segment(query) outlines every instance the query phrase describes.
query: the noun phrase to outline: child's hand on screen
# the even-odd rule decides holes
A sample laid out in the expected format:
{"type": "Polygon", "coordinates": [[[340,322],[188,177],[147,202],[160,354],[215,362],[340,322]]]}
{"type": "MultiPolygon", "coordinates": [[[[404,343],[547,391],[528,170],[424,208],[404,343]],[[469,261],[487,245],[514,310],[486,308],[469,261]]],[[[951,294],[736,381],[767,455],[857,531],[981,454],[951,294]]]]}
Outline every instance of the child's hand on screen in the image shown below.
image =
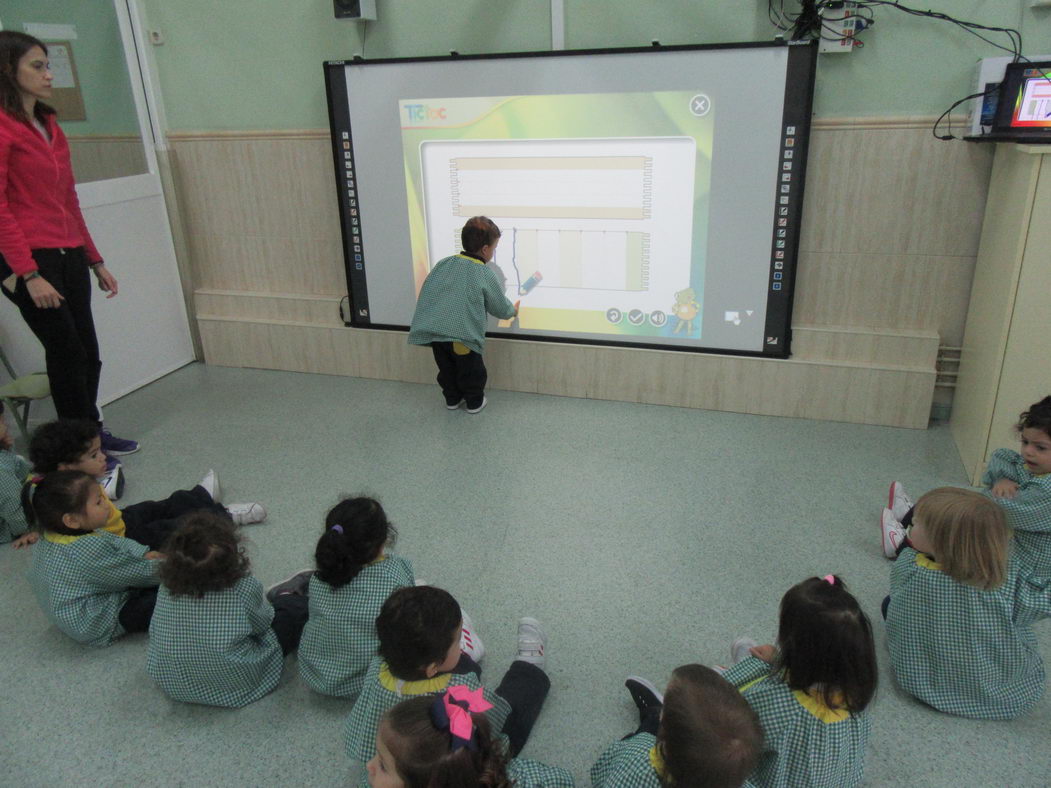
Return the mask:
{"type": "Polygon", "coordinates": [[[519,298],[514,304],[514,309],[516,317],[518,315],[521,301],[519,298]]]}
{"type": "Polygon", "coordinates": [[[1011,480],[1005,478],[1001,478],[994,483],[991,489],[993,497],[1010,499],[1015,497],[1017,493],[1018,487],[1017,483],[1011,480]]]}

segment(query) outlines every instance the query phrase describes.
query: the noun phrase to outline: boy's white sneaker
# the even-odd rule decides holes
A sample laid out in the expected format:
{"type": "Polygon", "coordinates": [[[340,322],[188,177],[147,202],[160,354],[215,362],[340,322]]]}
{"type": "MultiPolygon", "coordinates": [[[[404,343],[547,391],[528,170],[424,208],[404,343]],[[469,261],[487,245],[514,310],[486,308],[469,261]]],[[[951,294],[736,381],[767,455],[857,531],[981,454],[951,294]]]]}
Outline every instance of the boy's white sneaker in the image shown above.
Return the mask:
{"type": "Polygon", "coordinates": [[[210,469],[198,484],[210,495],[214,503],[221,503],[222,493],[218,475],[214,469],[210,469]]]}
{"type": "Polygon", "coordinates": [[[731,644],[731,654],[733,662],[735,665],[751,656],[750,650],[759,645],[757,641],[744,637],[739,637],[731,644]]]}
{"type": "Polygon", "coordinates": [[[910,496],[906,492],[904,486],[899,482],[896,481],[891,483],[889,490],[888,501],[888,507],[891,511],[895,519],[900,523],[906,515],[913,507],[914,503],[910,496]]]}
{"type": "Polygon", "coordinates": [[[540,623],[536,619],[529,617],[524,617],[519,620],[518,629],[518,647],[516,659],[531,663],[543,669],[546,659],[546,652],[547,636],[540,623]]]}
{"type": "Polygon", "coordinates": [[[881,521],[881,528],[883,552],[888,559],[896,559],[900,545],[906,540],[906,531],[889,507],[882,510],[881,521]]]}
{"type": "Polygon", "coordinates": [[[235,524],[240,526],[260,523],[266,520],[267,514],[266,508],[261,504],[257,502],[239,502],[226,505],[227,510],[235,524]]]}
{"type": "Polygon", "coordinates": [[[106,495],[111,501],[118,500],[122,497],[125,484],[125,480],[121,464],[116,464],[113,468],[102,477],[99,482],[103,489],[106,495]]]}
{"type": "Polygon", "coordinates": [[[462,621],[462,626],[460,642],[460,650],[477,663],[481,662],[485,655],[485,650],[483,642],[476,632],[473,622],[468,614],[461,607],[462,621]]]}

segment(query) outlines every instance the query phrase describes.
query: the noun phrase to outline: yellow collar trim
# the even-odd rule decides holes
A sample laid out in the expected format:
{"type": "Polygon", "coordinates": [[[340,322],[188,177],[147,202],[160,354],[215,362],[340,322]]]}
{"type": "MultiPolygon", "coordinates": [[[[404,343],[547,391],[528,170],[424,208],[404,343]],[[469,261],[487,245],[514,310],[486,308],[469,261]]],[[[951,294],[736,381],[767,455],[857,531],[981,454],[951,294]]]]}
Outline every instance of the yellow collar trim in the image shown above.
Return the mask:
{"type": "Polygon", "coordinates": [[[409,681],[398,679],[391,673],[387,664],[383,662],[378,676],[380,683],[384,688],[401,696],[413,696],[433,694],[445,690],[449,685],[452,673],[444,673],[429,679],[409,681]]]}
{"type": "Polygon", "coordinates": [[[850,714],[846,709],[831,709],[820,700],[820,696],[815,692],[811,691],[795,690],[793,694],[796,700],[813,716],[824,723],[831,723],[840,722],[849,718],[850,714]]]}
{"type": "Polygon", "coordinates": [[[375,559],[371,562],[370,562],[365,566],[372,566],[378,564],[387,559],[386,553],[381,553],[380,556],[375,559]]]}
{"type": "Polygon", "coordinates": [[[921,567],[936,571],[943,571],[941,567],[934,559],[927,555],[922,553],[918,553],[915,560],[916,564],[921,567]]]}
{"type": "Polygon", "coordinates": [[[79,539],[90,534],[92,532],[86,532],[82,534],[74,535],[61,534],[49,531],[45,531],[43,535],[45,540],[57,544],[70,544],[79,539]]]}
{"type": "Polygon", "coordinates": [[[470,261],[474,263],[479,264],[484,266],[485,262],[477,258],[472,257],[468,255],[462,254],[457,254],[457,256],[470,261]]]}
{"type": "Polygon", "coordinates": [[[666,774],[666,767],[661,753],[657,745],[656,745],[649,750],[649,758],[650,764],[656,774],[663,779],[667,779],[666,774]]]}

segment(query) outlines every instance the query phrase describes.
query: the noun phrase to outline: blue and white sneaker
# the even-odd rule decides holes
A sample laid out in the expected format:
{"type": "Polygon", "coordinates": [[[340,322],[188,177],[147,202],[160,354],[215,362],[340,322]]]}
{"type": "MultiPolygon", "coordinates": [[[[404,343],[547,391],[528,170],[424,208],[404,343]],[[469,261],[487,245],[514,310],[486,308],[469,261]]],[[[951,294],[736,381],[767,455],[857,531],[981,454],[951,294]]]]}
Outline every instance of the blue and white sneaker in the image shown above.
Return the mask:
{"type": "Polygon", "coordinates": [[[107,429],[101,428],[99,433],[101,446],[102,450],[108,454],[113,455],[127,455],[139,451],[140,447],[139,443],[133,440],[120,438],[114,435],[107,429]]]}

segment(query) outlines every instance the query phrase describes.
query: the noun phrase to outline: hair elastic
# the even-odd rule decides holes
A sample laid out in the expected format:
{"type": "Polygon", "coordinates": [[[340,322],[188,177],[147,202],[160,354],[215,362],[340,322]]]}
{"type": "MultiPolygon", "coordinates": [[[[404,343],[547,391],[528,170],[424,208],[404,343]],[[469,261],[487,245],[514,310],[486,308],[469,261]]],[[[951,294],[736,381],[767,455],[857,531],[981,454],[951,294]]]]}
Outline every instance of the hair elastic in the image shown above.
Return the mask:
{"type": "Polygon", "coordinates": [[[330,530],[334,531],[342,535],[344,532],[342,526],[339,524],[334,524],[336,525],[331,526],[330,530]]]}
{"type": "Polygon", "coordinates": [[[821,578],[827,582],[831,585],[835,586],[836,582],[836,578],[833,574],[829,574],[821,578]]]}
{"type": "Polygon", "coordinates": [[[492,708],[492,704],[484,699],[483,689],[471,690],[461,684],[450,688],[443,694],[435,698],[430,708],[430,715],[432,723],[436,728],[443,731],[448,730],[451,737],[450,751],[455,752],[465,747],[473,752],[478,749],[473,721],[471,712],[484,712],[492,708]]]}

